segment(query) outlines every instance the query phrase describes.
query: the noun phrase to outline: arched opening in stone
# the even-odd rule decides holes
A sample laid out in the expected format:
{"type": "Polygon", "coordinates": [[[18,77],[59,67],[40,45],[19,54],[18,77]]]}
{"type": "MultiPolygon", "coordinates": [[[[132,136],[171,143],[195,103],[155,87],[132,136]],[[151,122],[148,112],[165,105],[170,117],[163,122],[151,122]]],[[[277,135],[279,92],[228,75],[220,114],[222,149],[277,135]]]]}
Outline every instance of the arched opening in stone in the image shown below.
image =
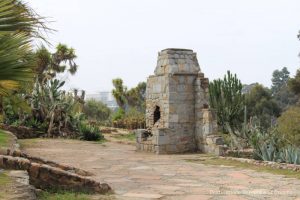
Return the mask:
{"type": "Polygon", "coordinates": [[[159,120],[161,116],[160,107],[158,106],[156,106],[154,112],[154,125],[158,120],[159,122],[159,120]]]}
{"type": "Polygon", "coordinates": [[[210,108],[209,107],[209,105],[205,103],[204,105],[203,103],[203,108],[206,109],[210,108]]]}

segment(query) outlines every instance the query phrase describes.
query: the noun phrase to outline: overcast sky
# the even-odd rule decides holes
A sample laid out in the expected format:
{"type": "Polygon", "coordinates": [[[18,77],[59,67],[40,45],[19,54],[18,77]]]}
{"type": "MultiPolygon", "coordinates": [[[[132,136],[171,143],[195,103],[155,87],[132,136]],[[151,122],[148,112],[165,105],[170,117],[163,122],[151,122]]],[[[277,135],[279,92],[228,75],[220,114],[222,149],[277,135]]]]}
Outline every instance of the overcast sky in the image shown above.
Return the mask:
{"type": "Polygon", "coordinates": [[[58,31],[48,36],[53,45],[61,42],[74,47],[78,56],[77,62],[80,67],[78,73],[73,77],[69,78],[68,86],[83,89],[90,93],[112,89],[112,78],[121,77],[129,87],[135,86],[138,82],[145,81],[148,76],[152,74],[155,68],[158,51],[167,48],[187,48],[192,49],[198,54],[198,58],[201,69],[210,80],[221,77],[229,70],[237,74],[244,84],[259,82],[269,86],[273,70],[287,66],[293,75],[300,66],[300,59],[297,55],[300,51],[300,42],[296,37],[300,28],[300,0],[294,0],[168,0],[26,0],[36,12],[54,22],[48,26],[58,31]]]}

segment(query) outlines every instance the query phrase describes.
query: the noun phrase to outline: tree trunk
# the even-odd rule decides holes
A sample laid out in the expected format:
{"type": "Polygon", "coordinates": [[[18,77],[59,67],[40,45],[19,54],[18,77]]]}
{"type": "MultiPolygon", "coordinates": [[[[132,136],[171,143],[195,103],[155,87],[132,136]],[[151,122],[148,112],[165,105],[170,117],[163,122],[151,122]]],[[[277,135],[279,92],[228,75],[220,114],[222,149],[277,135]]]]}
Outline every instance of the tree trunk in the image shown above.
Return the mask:
{"type": "Polygon", "coordinates": [[[51,134],[53,126],[55,113],[56,112],[52,111],[50,119],[50,121],[47,133],[49,138],[50,136],[51,138],[51,134]]]}

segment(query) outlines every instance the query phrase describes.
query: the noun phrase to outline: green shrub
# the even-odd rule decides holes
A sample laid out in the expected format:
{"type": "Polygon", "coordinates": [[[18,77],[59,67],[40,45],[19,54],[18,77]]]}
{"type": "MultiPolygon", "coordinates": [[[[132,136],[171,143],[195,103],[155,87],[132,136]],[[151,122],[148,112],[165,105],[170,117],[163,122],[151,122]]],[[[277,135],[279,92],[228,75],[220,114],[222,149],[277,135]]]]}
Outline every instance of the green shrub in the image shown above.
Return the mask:
{"type": "Polygon", "coordinates": [[[287,140],[293,145],[300,147],[300,107],[298,106],[294,106],[292,107],[291,107],[281,115],[278,119],[278,130],[283,137],[287,140]]]}
{"type": "Polygon", "coordinates": [[[107,121],[109,118],[111,114],[111,109],[106,106],[105,104],[100,101],[98,101],[94,99],[89,99],[91,100],[87,100],[83,108],[83,111],[85,115],[86,115],[89,120],[102,121],[107,121]]]}
{"type": "Polygon", "coordinates": [[[130,108],[126,113],[122,113],[124,112],[120,109],[119,110],[115,115],[115,116],[112,121],[114,127],[120,128],[131,129],[141,129],[145,128],[145,113],[143,112],[138,111],[136,108],[130,108]]]}
{"type": "Polygon", "coordinates": [[[120,108],[115,112],[113,113],[112,117],[112,121],[115,121],[123,119],[125,115],[125,111],[121,108],[120,108]]]}
{"type": "Polygon", "coordinates": [[[20,120],[16,120],[12,122],[11,125],[14,126],[21,126],[22,125],[20,120]]]}
{"type": "Polygon", "coordinates": [[[104,138],[100,131],[98,127],[84,123],[83,121],[80,125],[79,129],[80,133],[80,138],[81,140],[92,141],[98,141],[104,138]]]}
{"type": "Polygon", "coordinates": [[[273,123],[280,113],[280,108],[272,95],[271,91],[267,88],[262,85],[258,84],[256,84],[250,91],[250,92],[246,94],[247,117],[248,119],[254,116],[255,116],[260,125],[260,127],[266,130],[274,125],[274,123],[273,123]]]}
{"type": "Polygon", "coordinates": [[[24,122],[24,126],[31,128],[38,129],[38,130],[42,130],[46,131],[46,130],[48,126],[46,122],[42,123],[35,119],[29,119],[31,120],[27,120],[24,122]]]}

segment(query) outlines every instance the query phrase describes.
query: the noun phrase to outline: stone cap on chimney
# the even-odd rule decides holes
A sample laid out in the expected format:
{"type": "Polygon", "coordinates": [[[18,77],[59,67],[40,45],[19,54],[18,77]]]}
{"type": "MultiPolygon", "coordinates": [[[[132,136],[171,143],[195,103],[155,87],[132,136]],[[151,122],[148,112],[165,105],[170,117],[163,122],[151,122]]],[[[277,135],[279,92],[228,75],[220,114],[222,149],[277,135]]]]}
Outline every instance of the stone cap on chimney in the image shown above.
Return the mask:
{"type": "Polygon", "coordinates": [[[200,67],[197,58],[197,54],[192,50],[188,49],[172,48],[167,48],[169,49],[165,49],[158,53],[158,57],[157,64],[155,71],[155,75],[174,74],[198,74],[200,71],[200,67]]]}

